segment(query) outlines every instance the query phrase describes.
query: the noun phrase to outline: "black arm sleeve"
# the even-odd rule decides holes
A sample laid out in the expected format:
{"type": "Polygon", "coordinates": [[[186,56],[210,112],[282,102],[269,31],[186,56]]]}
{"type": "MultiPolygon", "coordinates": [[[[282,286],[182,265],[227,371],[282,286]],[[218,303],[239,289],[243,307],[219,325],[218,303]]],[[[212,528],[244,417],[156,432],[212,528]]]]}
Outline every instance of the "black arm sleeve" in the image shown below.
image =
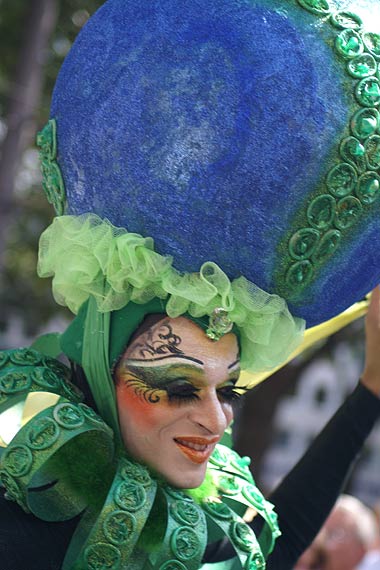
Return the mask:
{"type": "MultiPolygon", "coordinates": [[[[380,415],[380,400],[360,383],[316,438],[300,460],[268,498],[274,505],[279,518],[279,524],[282,534],[277,540],[275,547],[267,562],[267,570],[291,570],[301,554],[314,539],[335,503],[362,447],[364,442],[380,415]]],[[[235,555],[232,545],[226,540],[208,547],[204,561],[215,562],[231,558],[235,555]]],[[[262,528],[262,517],[255,517],[251,525],[258,537],[262,528]]]]}
{"type": "Polygon", "coordinates": [[[24,513],[16,503],[6,500],[1,491],[0,498],[0,570],[61,570],[63,560],[72,535],[79,520],[79,516],[66,522],[45,522],[29,514],[24,513]]]}
{"type": "Polygon", "coordinates": [[[275,548],[268,560],[267,570],[287,570],[292,568],[301,554],[313,540],[336,501],[361,449],[364,442],[380,415],[380,400],[360,383],[317,437],[305,454],[270,496],[269,500],[275,504],[282,536],[277,540],[275,548]]]}

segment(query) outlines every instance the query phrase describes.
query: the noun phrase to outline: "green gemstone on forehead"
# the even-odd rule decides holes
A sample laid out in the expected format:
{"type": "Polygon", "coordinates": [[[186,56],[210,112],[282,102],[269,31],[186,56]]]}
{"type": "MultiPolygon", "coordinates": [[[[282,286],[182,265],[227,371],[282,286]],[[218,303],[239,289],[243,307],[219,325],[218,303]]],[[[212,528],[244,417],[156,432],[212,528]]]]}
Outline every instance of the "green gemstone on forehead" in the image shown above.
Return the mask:
{"type": "Polygon", "coordinates": [[[364,49],[364,43],[361,37],[355,30],[349,29],[344,29],[337,37],[335,43],[336,48],[339,54],[345,58],[351,59],[363,53],[364,49]]]}
{"type": "Polygon", "coordinates": [[[356,193],[361,202],[366,205],[372,204],[378,197],[379,193],[380,185],[380,177],[374,172],[367,172],[360,177],[356,193]]]}
{"type": "Polygon", "coordinates": [[[371,54],[365,53],[350,60],[347,64],[347,69],[350,75],[355,78],[360,79],[376,74],[377,68],[377,63],[374,57],[371,54]]]}
{"type": "Polygon", "coordinates": [[[352,196],[348,196],[339,200],[337,204],[335,220],[335,224],[337,228],[343,230],[348,228],[354,225],[360,216],[362,211],[362,205],[360,201],[356,198],[352,196]]]}
{"type": "Polygon", "coordinates": [[[322,238],[313,256],[313,261],[316,263],[320,263],[324,262],[326,258],[333,254],[337,248],[341,239],[341,232],[337,230],[329,230],[322,238]]]}
{"type": "Polygon", "coordinates": [[[357,99],[360,104],[367,107],[377,106],[380,105],[380,81],[375,77],[367,77],[359,82],[356,88],[355,93],[357,99]]]}
{"type": "Polygon", "coordinates": [[[368,166],[371,170],[376,170],[380,168],[380,135],[373,135],[367,139],[365,144],[366,154],[368,166]]]}
{"type": "Polygon", "coordinates": [[[331,12],[330,3],[326,0],[297,0],[300,5],[307,10],[315,14],[320,15],[327,15],[331,12]]]}
{"type": "MultiPolygon", "coordinates": [[[[341,144],[340,151],[341,156],[345,161],[350,163],[354,165],[356,169],[362,172],[366,170],[365,148],[361,141],[355,137],[351,137],[344,138],[341,144]]],[[[352,192],[356,182],[356,172],[355,170],[352,179],[353,184],[351,189],[348,193],[352,192]]],[[[332,192],[335,196],[335,187],[332,192]]]]}
{"type": "Polygon", "coordinates": [[[318,243],[320,234],[316,229],[310,228],[303,228],[294,233],[289,242],[289,252],[292,258],[298,260],[306,259],[310,257],[315,250],[318,243]]]}
{"type": "Polygon", "coordinates": [[[348,28],[357,30],[361,28],[363,23],[361,18],[357,15],[351,12],[340,11],[335,13],[331,15],[330,20],[333,26],[339,29],[343,29],[348,28]]]}
{"type": "Polygon", "coordinates": [[[209,326],[206,331],[206,335],[213,340],[218,340],[224,335],[231,331],[233,327],[233,323],[229,317],[228,313],[225,309],[221,308],[215,308],[211,314],[209,318],[209,326]]]}
{"type": "Polygon", "coordinates": [[[291,265],[287,272],[286,277],[286,282],[288,286],[292,289],[301,286],[305,286],[309,283],[313,276],[314,272],[313,266],[309,260],[303,260],[291,265]]]}
{"type": "MultiPolygon", "coordinates": [[[[335,207],[335,201],[332,196],[325,194],[315,198],[308,207],[307,212],[307,218],[311,226],[319,230],[323,230],[331,226],[334,217],[335,207]]],[[[329,174],[328,179],[330,192],[334,187],[336,192],[342,192],[346,185],[351,185],[351,178],[348,174],[348,172],[353,170],[350,165],[345,165],[344,169],[338,169],[336,166],[336,171],[329,174]]]]}
{"type": "Polygon", "coordinates": [[[353,133],[356,137],[364,139],[371,135],[375,133],[380,123],[380,116],[378,111],[374,108],[369,108],[367,109],[362,109],[356,113],[353,117],[351,121],[351,128],[353,133]]]}

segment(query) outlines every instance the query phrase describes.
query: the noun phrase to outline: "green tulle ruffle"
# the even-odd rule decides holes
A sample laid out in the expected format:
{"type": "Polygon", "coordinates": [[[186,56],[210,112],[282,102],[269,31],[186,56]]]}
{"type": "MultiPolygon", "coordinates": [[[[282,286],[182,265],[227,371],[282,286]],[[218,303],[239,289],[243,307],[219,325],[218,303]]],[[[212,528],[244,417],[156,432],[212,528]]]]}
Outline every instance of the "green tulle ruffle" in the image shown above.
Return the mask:
{"type": "Polygon", "coordinates": [[[120,309],[130,301],[145,303],[156,297],[167,300],[166,311],[169,316],[175,318],[187,312],[195,318],[212,314],[216,308],[221,308],[228,312],[228,317],[239,329],[241,350],[242,368],[254,372],[272,369],[285,360],[301,341],[304,329],[304,321],[292,317],[284,300],[276,295],[268,294],[242,276],[231,281],[223,271],[213,262],[205,262],[198,273],[184,274],[174,269],[172,258],[155,253],[153,240],[115,227],[91,213],[80,216],[63,216],[56,218],[41,236],[39,253],[38,272],[41,277],[53,277],[53,294],[58,303],[68,307],[72,312],[77,313],[80,306],[91,296],[95,297],[99,312],[107,312],[120,309]]]}

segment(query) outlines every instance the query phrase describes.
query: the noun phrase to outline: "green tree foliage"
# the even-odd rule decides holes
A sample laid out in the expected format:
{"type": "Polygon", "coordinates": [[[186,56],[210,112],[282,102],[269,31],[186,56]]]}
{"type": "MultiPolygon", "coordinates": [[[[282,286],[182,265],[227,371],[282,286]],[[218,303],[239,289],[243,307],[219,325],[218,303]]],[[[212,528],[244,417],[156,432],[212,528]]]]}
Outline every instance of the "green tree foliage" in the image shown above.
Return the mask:
{"type": "MultiPolygon", "coordinates": [[[[49,321],[59,314],[71,318],[69,313],[56,305],[51,294],[51,282],[47,279],[39,279],[36,274],[38,240],[41,233],[50,222],[54,214],[52,207],[48,204],[42,191],[36,150],[32,143],[21,158],[17,171],[14,194],[14,207],[12,211],[7,238],[6,252],[0,270],[0,349],[2,336],[16,317],[22,321],[25,335],[33,335],[44,328],[49,321]]],[[[36,114],[38,128],[42,127],[48,118],[52,90],[60,67],[76,36],[89,17],[103,2],[99,0],[59,0],[57,26],[46,49],[45,58],[42,62],[44,75],[44,87],[36,114]]],[[[14,84],[14,75],[18,60],[23,36],[26,32],[29,1],[21,0],[0,3],[0,146],[6,132],[8,104],[13,89],[17,88],[14,84]]]]}

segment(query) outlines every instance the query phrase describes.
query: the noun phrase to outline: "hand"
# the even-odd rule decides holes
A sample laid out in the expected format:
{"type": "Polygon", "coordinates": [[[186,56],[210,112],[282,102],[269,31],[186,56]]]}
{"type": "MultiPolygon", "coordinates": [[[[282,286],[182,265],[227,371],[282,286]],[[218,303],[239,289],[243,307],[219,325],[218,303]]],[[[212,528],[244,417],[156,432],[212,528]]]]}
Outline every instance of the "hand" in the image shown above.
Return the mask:
{"type": "Polygon", "coordinates": [[[380,291],[379,286],[373,290],[365,322],[366,340],[366,350],[365,365],[361,380],[363,384],[377,396],[380,397],[380,291]]]}

